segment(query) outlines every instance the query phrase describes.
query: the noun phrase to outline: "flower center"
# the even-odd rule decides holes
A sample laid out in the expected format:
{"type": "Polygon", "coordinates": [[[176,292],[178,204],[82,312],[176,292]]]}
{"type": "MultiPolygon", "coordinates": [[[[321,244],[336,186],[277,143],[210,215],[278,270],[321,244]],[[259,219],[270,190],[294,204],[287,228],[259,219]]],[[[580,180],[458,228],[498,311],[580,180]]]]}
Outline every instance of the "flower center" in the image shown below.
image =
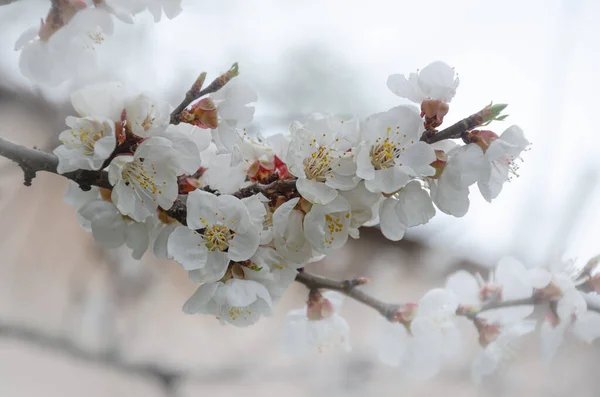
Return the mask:
{"type": "Polygon", "coordinates": [[[203,234],[207,249],[210,251],[224,251],[228,249],[230,245],[230,240],[234,238],[235,232],[233,232],[225,225],[211,225],[206,228],[203,234]]]}
{"type": "Polygon", "coordinates": [[[162,194],[162,190],[159,189],[155,182],[156,173],[156,168],[154,164],[150,164],[150,170],[147,169],[144,164],[144,158],[137,158],[123,166],[122,177],[128,187],[132,183],[138,186],[142,189],[151,197],[153,197],[153,201],[156,201],[155,194],[162,194]]]}
{"type": "Polygon", "coordinates": [[[331,166],[332,161],[334,161],[334,157],[331,150],[326,147],[319,146],[310,156],[305,158],[303,162],[305,172],[307,179],[315,180],[319,182],[324,182],[329,175],[332,169],[331,166]]]}
{"type": "MultiPolygon", "coordinates": [[[[406,149],[406,147],[414,144],[414,140],[408,141],[406,134],[400,135],[400,126],[396,126],[395,130],[392,134],[392,127],[388,125],[386,132],[385,137],[378,137],[375,142],[371,147],[370,151],[371,163],[376,170],[379,170],[395,166],[397,160],[406,149]],[[395,139],[389,137],[394,135],[395,139]]],[[[396,165],[401,166],[404,164],[400,163],[396,165]]]]}
{"type": "Polygon", "coordinates": [[[85,155],[94,155],[95,145],[96,141],[103,137],[103,133],[102,133],[104,129],[103,125],[101,131],[96,132],[92,131],[82,131],[80,137],[81,142],[83,151],[85,155]]]}

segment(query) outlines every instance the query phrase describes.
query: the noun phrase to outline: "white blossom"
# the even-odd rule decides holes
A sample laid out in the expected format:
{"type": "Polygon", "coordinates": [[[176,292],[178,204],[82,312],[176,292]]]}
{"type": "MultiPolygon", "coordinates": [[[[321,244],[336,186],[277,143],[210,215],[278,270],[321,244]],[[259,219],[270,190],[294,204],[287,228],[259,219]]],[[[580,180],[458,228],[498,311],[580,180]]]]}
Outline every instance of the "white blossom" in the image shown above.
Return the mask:
{"type": "Polygon", "coordinates": [[[490,343],[477,355],[472,364],[471,369],[471,377],[475,383],[481,382],[482,378],[491,374],[501,365],[513,357],[517,348],[517,344],[523,335],[533,332],[535,329],[535,321],[525,321],[504,327],[495,340],[490,343]]]}
{"type": "Polygon", "coordinates": [[[169,124],[170,106],[167,102],[152,99],[145,95],[141,94],[128,99],[125,105],[125,111],[127,122],[127,127],[136,135],[142,137],[147,137],[156,136],[165,130],[169,124]]]}
{"type": "MultiPolygon", "coordinates": [[[[19,62],[21,73],[32,81],[43,84],[56,85],[68,80],[83,80],[93,77],[98,71],[97,59],[94,47],[98,44],[102,43],[104,34],[111,35],[113,30],[113,25],[111,17],[105,10],[95,8],[73,9],[73,15],[64,26],[52,28],[52,21],[47,21],[40,29],[32,28],[23,33],[15,45],[15,49],[21,51],[19,62]]],[[[61,19],[67,19],[64,14],[61,19]]]]}
{"type": "Polygon", "coordinates": [[[452,292],[442,289],[434,289],[425,294],[418,303],[407,308],[410,313],[407,319],[408,329],[401,323],[380,324],[377,344],[378,356],[384,363],[393,366],[401,366],[405,372],[414,377],[424,379],[432,377],[439,371],[444,360],[456,354],[461,346],[461,336],[454,320],[458,302],[457,298],[452,292]]]}
{"type": "Polygon", "coordinates": [[[132,257],[139,260],[147,250],[150,243],[150,232],[152,228],[152,221],[142,222],[137,222],[121,214],[117,208],[110,202],[100,199],[86,204],[79,209],[78,214],[89,222],[91,230],[94,240],[108,248],[117,248],[124,245],[132,249],[132,257]]]}
{"type": "Polygon", "coordinates": [[[303,225],[305,237],[313,249],[317,252],[327,254],[333,250],[342,247],[348,239],[349,231],[351,208],[347,201],[342,196],[337,196],[334,200],[325,205],[313,204],[304,218],[303,225]]]}
{"type": "Polygon", "coordinates": [[[113,185],[112,196],[112,201],[122,213],[140,222],[150,216],[154,216],[156,210],[159,206],[166,210],[171,207],[178,195],[177,174],[179,163],[170,141],[164,138],[153,137],[145,140],[139,145],[134,155],[124,155],[115,157],[109,165],[109,182],[113,185]]]}
{"type": "Polygon", "coordinates": [[[168,252],[186,270],[190,271],[190,277],[197,282],[213,282],[221,279],[225,273],[230,261],[244,261],[253,256],[257,249],[259,242],[259,231],[251,224],[248,210],[238,198],[230,195],[223,195],[219,196],[200,190],[196,190],[188,194],[187,203],[187,227],[179,227],[170,235],[168,243],[168,252]]]}
{"type": "Polygon", "coordinates": [[[282,341],[284,349],[290,354],[298,355],[316,351],[321,352],[327,349],[336,349],[340,348],[350,352],[351,348],[349,337],[349,326],[345,319],[337,314],[341,308],[344,298],[343,294],[333,291],[329,291],[322,294],[324,299],[330,302],[333,307],[333,313],[331,313],[325,318],[318,320],[313,320],[308,318],[307,313],[308,307],[291,311],[284,317],[283,336],[282,341]]]}
{"type": "Polygon", "coordinates": [[[109,201],[107,201],[108,196],[102,194],[98,188],[94,187],[88,191],[82,191],[75,182],[70,181],[64,196],[67,203],[73,205],[77,208],[77,217],[82,229],[92,233],[94,240],[107,248],[117,248],[124,245],[132,249],[132,257],[139,260],[149,247],[150,234],[156,222],[151,221],[140,223],[134,221],[130,218],[121,214],[117,208],[109,201]]]}
{"type": "Polygon", "coordinates": [[[291,173],[297,177],[297,189],[303,197],[313,203],[325,205],[332,201],[338,194],[338,190],[349,190],[355,187],[359,180],[355,175],[356,169],[351,157],[348,153],[348,144],[338,136],[341,127],[336,122],[329,118],[322,118],[308,121],[305,125],[295,122],[291,128],[292,138],[285,161],[291,173]]]}
{"type": "Polygon", "coordinates": [[[313,252],[304,232],[303,224],[304,214],[299,210],[295,208],[300,199],[296,198],[288,201],[278,207],[273,214],[273,242],[278,252],[287,260],[293,263],[301,266],[308,262],[313,255],[313,252]]]}
{"type": "Polygon", "coordinates": [[[340,196],[344,197],[350,206],[351,210],[350,212],[349,235],[354,238],[359,238],[359,233],[358,228],[373,220],[377,217],[377,211],[376,204],[382,196],[380,194],[369,191],[365,186],[364,181],[361,181],[355,189],[340,192],[340,196]]]}
{"type": "Polygon", "coordinates": [[[220,321],[239,326],[247,326],[254,323],[263,315],[270,315],[272,303],[270,295],[266,287],[257,281],[232,278],[225,281],[219,281],[202,284],[184,305],[183,311],[188,314],[210,314],[216,316],[220,321]]]}
{"type": "Polygon", "coordinates": [[[399,106],[388,111],[370,116],[365,122],[362,129],[362,136],[363,142],[357,151],[357,175],[365,180],[365,186],[373,192],[394,193],[410,181],[411,177],[435,175],[435,169],[429,165],[436,160],[435,151],[429,144],[419,141],[422,128],[421,119],[416,108],[409,106],[399,106]]]}
{"type": "Polygon", "coordinates": [[[242,80],[238,79],[234,79],[228,83],[220,90],[210,95],[217,107],[217,111],[219,118],[219,124],[218,128],[213,130],[213,139],[220,149],[231,153],[238,144],[241,138],[238,132],[238,128],[248,124],[252,121],[255,110],[253,106],[247,106],[258,100],[256,93],[251,87],[242,80]]]}
{"type": "Polygon", "coordinates": [[[105,161],[110,157],[116,146],[115,125],[113,121],[107,118],[95,118],[89,117],[81,118],[77,118],[69,116],[66,120],[66,125],[71,128],[62,132],[59,137],[62,144],[54,150],[54,154],[58,157],[59,163],[56,171],[62,174],[80,169],[91,170],[97,170],[101,169],[105,161]]]}
{"type": "Polygon", "coordinates": [[[511,126],[499,137],[493,140],[485,150],[477,143],[473,143],[460,147],[451,156],[442,174],[440,181],[444,178],[444,182],[450,184],[451,188],[463,192],[471,185],[477,182],[480,192],[488,202],[497,197],[501,190],[504,182],[508,181],[511,174],[516,174],[517,167],[514,161],[529,144],[520,128],[516,126],[511,126]]]}
{"type": "Polygon", "coordinates": [[[427,223],[435,214],[435,210],[428,194],[417,181],[410,182],[391,197],[384,199],[380,207],[379,214],[381,230],[385,237],[393,241],[397,241],[403,238],[405,233],[408,228],[427,223]]]}
{"type": "Polygon", "coordinates": [[[459,84],[459,80],[455,73],[454,69],[439,60],[430,64],[416,73],[411,73],[407,79],[404,75],[396,74],[389,76],[387,83],[389,89],[398,96],[409,99],[413,102],[420,104],[426,99],[434,99],[446,102],[450,102],[456,93],[456,89],[459,84]]]}

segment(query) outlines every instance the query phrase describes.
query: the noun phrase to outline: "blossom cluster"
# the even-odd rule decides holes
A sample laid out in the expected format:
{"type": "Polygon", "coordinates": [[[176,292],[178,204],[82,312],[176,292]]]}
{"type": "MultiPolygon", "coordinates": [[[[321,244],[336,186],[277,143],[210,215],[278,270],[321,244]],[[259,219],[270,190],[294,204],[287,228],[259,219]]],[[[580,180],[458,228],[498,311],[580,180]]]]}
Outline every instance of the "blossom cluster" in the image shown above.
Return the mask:
{"type": "MultiPolygon", "coordinates": [[[[77,208],[78,221],[99,242],[111,248],[128,246],[134,258],[140,258],[149,250],[158,258],[175,260],[199,287],[183,306],[186,313],[213,315],[222,322],[246,327],[271,314],[277,302],[306,265],[338,250],[351,238],[358,238],[360,226],[379,225],[384,236],[395,241],[402,239],[407,229],[430,222],[437,210],[459,217],[468,212],[471,187],[476,184],[481,195],[489,202],[498,196],[505,182],[515,175],[521,152],[530,145],[520,128],[512,125],[499,135],[483,127],[502,118],[505,105],[490,105],[468,118],[457,135],[438,130],[448,112],[459,82],[453,67],[436,61],[414,74],[389,76],[388,85],[393,93],[416,104],[404,104],[364,118],[341,118],[334,115],[316,115],[292,123],[288,132],[266,137],[249,135],[247,127],[253,118],[257,95],[238,75],[237,65],[217,79],[219,87],[176,112],[169,104],[114,82],[90,85],[72,94],[71,101],[77,115],[66,118],[67,129],[60,134],[61,145],[55,149],[59,173],[87,170],[106,172],[110,186],[83,191],[72,181],[65,198],[77,208]]],[[[575,280],[560,270],[528,270],[515,261],[503,261],[488,283],[463,271],[450,277],[445,288],[429,291],[419,302],[405,305],[383,320],[378,338],[380,359],[423,378],[436,374],[446,359],[460,352],[460,333],[455,321],[458,315],[471,319],[479,331],[483,348],[474,365],[475,380],[492,372],[516,340],[536,327],[531,318],[535,299],[556,303],[542,329],[546,357],[552,356],[568,328],[589,340],[595,339],[598,317],[588,317],[580,287],[581,272],[575,280]],[[532,299],[524,304],[489,311],[490,305],[521,299],[532,299]]],[[[339,346],[350,349],[349,325],[338,313],[344,295],[311,289],[306,307],[288,313],[284,327],[286,346],[293,353],[339,346]]]]}
{"type": "Polygon", "coordinates": [[[462,270],[449,276],[444,289],[432,289],[417,302],[404,305],[390,321],[381,321],[376,338],[378,342],[377,350],[380,360],[388,365],[401,367],[405,372],[420,378],[427,378],[436,374],[445,362],[462,353],[461,332],[458,326],[458,317],[462,316],[472,321],[478,332],[481,349],[472,363],[471,373],[474,381],[479,382],[515,356],[516,352],[524,337],[539,328],[542,358],[549,363],[562,343],[567,332],[585,342],[590,343],[600,336],[600,315],[598,311],[600,275],[596,273],[597,257],[582,268],[572,261],[556,261],[545,267],[528,268],[513,258],[504,258],[497,265],[489,280],[462,270]],[[535,304],[545,309],[534,316],[535,304]]]}
{"type": "Polygon", "coordinates": [[[98,73],[95,47],[103,43],[105,36],[113,35],[114,27],[114,18],[126,23],[133,23],[135,15],[147,10],[153,15],[155,22],[160,21],[163,13],[169,18],[175,18],[181,11],[181,0],[55,0],[46,18],[42,19],[39,27],[33,27],[25,31],[18,39],[14,48],[20,52],[20,69],[22,74],[33,81],[46,84],[57,85],[65,81],[92,78],[98,73]]]}

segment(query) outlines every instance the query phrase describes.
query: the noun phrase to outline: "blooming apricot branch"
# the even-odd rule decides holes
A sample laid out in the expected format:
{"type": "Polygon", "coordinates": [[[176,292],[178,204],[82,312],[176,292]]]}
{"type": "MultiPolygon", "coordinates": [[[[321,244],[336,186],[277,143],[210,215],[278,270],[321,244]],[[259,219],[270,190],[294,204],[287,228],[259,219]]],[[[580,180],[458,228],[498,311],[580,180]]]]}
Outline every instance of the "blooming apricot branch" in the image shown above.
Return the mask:
{"type": "MultiPolygon", "coordinates": [[[[245,128],[253,119],[257,95],[240,77],[237,63],[203,89],[207,74],[201,73],[177,107],[142,93],[130,91],[120,82],[95,83],[72,93],[71,102],[77,115],[66,117],[67,128],[59,136],[61,143],[51,155],[0,140],[0,154],[17,162],[25,172],[25,183],[29,185],[37,170],[58,173],[72,180],[64,199],[76,207],[79,224],[106,248],[128,247],[137,260],[150,250],[157,258],[175,260],[199,287],[183,306],[184,313],[213,315],[223,323],[246,327],[271,314],[278,300],[295,280],[310,289],[305,307],[288,313],[284,326],[285,346],[292,354],[338,346],[350,350],[349,324],[338,313],[345,295],[375,309],[381,316],[378,354],[382,361],[421,378],[435,375],[447,358],[459,353],[461,335],[456,323],[457,317],[466,317],[476,326],[482,348],[473,365],[473,377],[476,382],[493,371],[523,335],[534,331],[537,325],[533,312],[536,304],[547,314],[539,329],[545,359],[551,359],[568,330],[589,343],[600,335],[599,303],[600,279],[595,258],[582,268],[571,263],[556,262],[542,268],[527,268],[509,257],[500,262],[489,279],[462,271],[449,276],[444,287],[429,291],[417,302],[387,304],[362,290],[365,278],[337,281],[304,272],[305,265],[337,252],[351,238],[359,238],[361,226],[379,225],[383,235],[394,242],[402,239],[409,228],[428,223],[439,211],[461,218],[469,211],[471,188],[476,183],[481,194],[489,203],[499,195],[505,183],[516,175],[521,154],[530,144],[516,124],[499,134],[487,128],[492,122],[505,120],[504,104],[492,104],[449,127],[441,129],[460,81],[453,68],[439,60],[410,75],[391,74],[386,83],[393,93],[418,105],[402,105],[364,117],[340,118],[333,115],[316,115],[292,122],[288,132],[267,137],[249,135],[245,128]]],[[[98,0],[91,6],[79,0],[58,0],[36,33],[20,40],[22,72],[36,82],[59,83],[75,76],[69,68],[78,63],[66,56],[66,52],[82,55],[72,41],[99,43],[112,29],[113,17],[131,23],[135,14],[147,9],[158,19],[163,11],[171,18],[180,11],[179,0],[144,0],[134,3],[98,0]]]]}

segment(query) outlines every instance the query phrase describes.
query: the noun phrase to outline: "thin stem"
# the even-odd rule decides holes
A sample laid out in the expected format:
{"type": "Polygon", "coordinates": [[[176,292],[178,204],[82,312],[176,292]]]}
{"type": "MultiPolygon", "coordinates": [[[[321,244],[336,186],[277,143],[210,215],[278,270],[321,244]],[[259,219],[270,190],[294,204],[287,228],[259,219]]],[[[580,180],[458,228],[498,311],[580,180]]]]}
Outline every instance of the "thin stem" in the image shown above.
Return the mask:
{"type": "Polygon", "coordinates": [[[364,279],[344,280],[335,280],[319,276],[309,274],[305,272],[301,272],[297,274],[295,281],[304,285],[309,289],[325,289],[337,291],[342,293],[374,309],[387,319],[392,320],[404,305],[386,303],[368,294],[357,287],[365,283],[364,279]]]}

